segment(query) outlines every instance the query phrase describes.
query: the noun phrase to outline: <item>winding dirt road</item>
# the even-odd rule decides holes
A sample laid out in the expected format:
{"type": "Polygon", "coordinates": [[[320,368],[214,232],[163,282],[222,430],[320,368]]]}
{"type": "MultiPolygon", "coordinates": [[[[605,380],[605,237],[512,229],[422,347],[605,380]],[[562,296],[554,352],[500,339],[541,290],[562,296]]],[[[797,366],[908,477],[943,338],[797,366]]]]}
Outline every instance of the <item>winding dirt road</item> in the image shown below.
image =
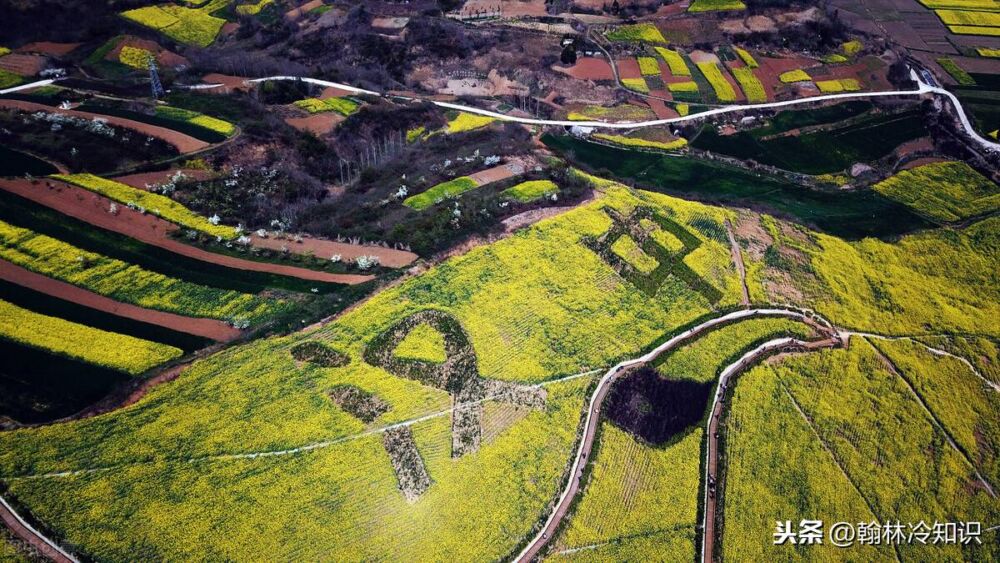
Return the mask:
{"type": "Polygon", "coordinates": [[[0,519],[20,538],[28,543],[42,555],[57,563],[79,563],[78,559],[42,534],[21,517],[6,500],[0,497],[0,519]]]}
{"type": "Polygon", "coordinates": [[[810,351],[819,349],[836,347],[843,344],[841,338],[835,334],[828,334],[826,339],[812,341],[807,341],[791,338],[780,338],[769,341],[748,352],[721,371],[706,429],[707,444],[703,495],[704,499],[701,563],[714,561],[715,529],[717,508],[716,485],[718,481],[719,433],[718,429],[723,409],[726,389],[730,379],[766,356],[777,352],[800,351],[810,351]]]}

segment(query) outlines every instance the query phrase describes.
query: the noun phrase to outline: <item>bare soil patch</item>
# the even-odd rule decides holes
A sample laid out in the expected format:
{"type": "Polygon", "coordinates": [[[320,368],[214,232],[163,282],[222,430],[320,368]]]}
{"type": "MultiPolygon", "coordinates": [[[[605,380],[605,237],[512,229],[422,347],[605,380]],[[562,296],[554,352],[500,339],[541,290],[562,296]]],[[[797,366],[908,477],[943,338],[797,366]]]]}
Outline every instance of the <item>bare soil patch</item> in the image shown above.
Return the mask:
{"type": "Polygon", "coordinates": [[[908,170],[919,167],[924,165],[942,162],[949,162],[950,159],[938,157],[922,157],[909,161],[899,168],[902,170],[908,170]]]}
{"type": "Polygon", "coordinates": [[[642,78],[642,74],[638,62],[635,58],[630,58],[626,59],[618,59],[615,61],[620,78],[625,79],[629,79],[642,78]]]}
{"type": "Polygon", "coordinates": [[[228,75],[217,73],[208,73],[201,78],[204,84],[220,84],[220,87],[213,89],[206,89],[200,91],[215,93],[227,93],[231,91],[248,91],[252,87],[247,83],[247,79],[243,77],[228,75]]]}
{"type": "Polygon", "coordinates": [[[62,43],[46,41],[39,41],[26,44],[14,51],[18,53],[33,53],[47,55],[55,57],[61,57],[67,55],[83,43],[62,43]]]}
{"type": "Polygon", "coordinates": [[[285,17],[290,21],[294,21],[297,20],[310,11],[323,5],[323,0],[312,0],[296,8],[290,10],[285,13],[285,17]]]}
{"type": "Polygon", "coordinates": [[[361,256],[375,256],[379,258],[380,265],[388,267],[397,268],[408,265],[416,260],[418,256],[411,252],[377,246],[359,245],[316,238],[301,235],[300,240],[291,239],[265,238],[252,235],[252,246],[277,250],[286,248],[291,252],[299,254],[306,254],[311,253],[317,257],[328,258],[339,254],[344,261],[352,261],[361,256]]]}
{"type": "Polygon", "coordinates": [[[613,70],[608,62],[602,58],[590,57],[582,57],[573,67],[552,66],[553,70],[566,74],[574,78],[585,80],[614,80],[614,75],[613,70]]]}
{"type": "Polygon", "coordinates": [[[312,133],[318,136],[322,136],[329,133],[340,123],[344,121],[344,117],[334,112],[324,112],[301,117],[289,117],[284,119],[286,123],[298,130],[312,133]]]}
{"type": "Polygon", "coordinates": [[[36,75],[46,68],[47,64],[46,57],[39,55],[13,53],[0,57],[0,69],[1,69],[23,76],[28,77],[36,75]]]}
{"type": "Polygon", "coordinates": [[[468,175],[480,186],[500,181],[523,174],[527,168],[527,163],[519,159],[512,159],[512,161],[468,175]]]}

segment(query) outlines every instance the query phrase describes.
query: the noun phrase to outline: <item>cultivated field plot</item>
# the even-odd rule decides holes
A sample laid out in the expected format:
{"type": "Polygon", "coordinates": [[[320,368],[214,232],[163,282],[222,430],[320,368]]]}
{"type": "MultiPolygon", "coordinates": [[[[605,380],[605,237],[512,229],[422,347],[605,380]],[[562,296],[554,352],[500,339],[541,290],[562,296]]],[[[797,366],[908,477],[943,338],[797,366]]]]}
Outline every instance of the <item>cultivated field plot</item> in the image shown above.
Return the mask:
{"type": "Polygon", "coordinates": [[[939,222],[953,222],[990,213],[1000,208],[1000,188],[963,162],[949,162],[929,164],[902,172],[876,185],[874,189],[890,198],[910,206],[926,217],[939,222]]]}
{"type": "MultiPolygon", "coordinates": [[[[986,490],[976,472],[996,483],[996,410],[999,406],[995,392],[985,387],[965,365],[953,358],[935,356],[922,347],[908,342],[867,341],[854,337],[850,348],[791,358],[752,370],[738,381],[727,431],[730,462],[723,496],[725,504],[724,554],[764,558],[769,549],[775,520],[821,519],[828,521],[872,522],[898,517],[903,521],[996,521],[1000,513],[997,501],[986,490]]],[[[952,558],[958,560],[986,560],[993,538],[983,538],[983,545],[901,545],[898,552],[902,558],[952,558]]],[[[849,557],[871,560],[893,557],[890,546],[849,547],[849,557]]],[[[813,548],[839,558],[845,552],[825,545],[813,548]]]]}
{"type": "Polygon", "coordinates": [[[228,7],[232,0],[211,0],[198,7],[191,7],[168,4],[138,8],[122,12],[122,17],[144,26],[158,31],[167,37],[180,43],[206,47],[214,42],[226,20],[213,14],[228,7]]]}

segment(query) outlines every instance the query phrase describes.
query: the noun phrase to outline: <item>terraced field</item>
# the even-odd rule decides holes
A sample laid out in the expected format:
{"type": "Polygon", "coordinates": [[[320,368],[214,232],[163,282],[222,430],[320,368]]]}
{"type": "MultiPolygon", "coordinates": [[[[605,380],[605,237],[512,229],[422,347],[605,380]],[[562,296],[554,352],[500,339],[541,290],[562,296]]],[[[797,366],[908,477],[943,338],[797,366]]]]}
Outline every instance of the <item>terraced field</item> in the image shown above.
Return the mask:
{"type": "MultiPolygon", "coordinates": [[[[603,205],[626,211],[639,203],[668,211],[678,221],[707,220],[724,212],[668,198],[644,200],[615,187],[603,199],[451,261],[382,294],[330,325],[289,338],[271,339],[233,349],[195,364],[174,384],[158,388],[138,405],[110,416],[41,429],[4,434],[0,466],[12,493],[46,522],[98,557],[121,558],[131,551],[129,538],[143,537],[151,553],[193,556],[209,551],[237,558],[247,544],[239,540],[261,523],[247,502],[268,511],[275,529],[291,526],[311,535],[308,543],[278,533],[254,548],[306,557],[333,549],[363,557],[407,551],[461,557],[486,550],[499,556],[509,553],[532,525],[523,514],[539,514],[556,490],[572,442],[588,377],[556,382],[560,377],[583,372],[643,347],[662,333],[664,326],[678,326],[711,310],[704,298],[680,280],[667,279],[653,298],[621,278],[579,239],[599,234],[611,224],[603,205]],[[428,307],[454,314],[470,337],[481,377],[507,382],[544,383],[547,408],[533,411],[479,446],[478,454],[449,459],[448,393],[386,372],[361,360],[364,347],[396,320],[428,307]],[[380,435],[356,436],[361,431],[440,412],[444,415],[411,425],[415,444],[432,482],[415,506],[406,501],[382,451],[380,435]],[[331,405],[324,391],[345,383],[359,387],[391,406],[368,426],[331,405]],[[296,364],[287,350],[297,342],[318,340],[350,357],[350,364],[339,369],[296,364]],[[14,475],[122,465],[126,471],[88,473],[71,479],[21,480],[14,475]],[[184,521],[187,531],[205,542],[175,542],[140,523],[164,530],[184,521]],[[308,444],[326,444],[312,451],[263,458],[218,456],[299,448],[308,444]],[[57,508],[69,503],[97,509],[96,494],[109,512],[78,517],[57,508]],[[38,439],[46,452],[32,459],[7,457],[6,451],[26,451],[38,439]],[[107,495],[99,491],[125,484],[138,494],[107,495]],[[284,492],[289,481],[302,483],[293,497],[284,492]],[[325,507],[332,494],[341,508],[334,513],[325,507]],[[108,524],[120,530],[110,538],[100,530],[108,524]],[[150,520],[123,517],[137,512],[149,515],[150,520]],[[554,283],[563,288],[555,296],[546,289],[554,283]],[[459,279],[483,279],[471,288],[459,279]],[[481,499],[476,503],[458,502],[459,497],[481,499]],[[497,341],[516,342],[515,346],[496,346],[497,341]],[[177,462],[205,457],[201,463],[177,462]],[[176,510],[162,511],[164,501],[176,510]]],[[[739,280],[731,265],[727,245],[699,236],[703,246],[686,259],[692,269],[724,290],[723,303],[736,303],[739,280]]]]}

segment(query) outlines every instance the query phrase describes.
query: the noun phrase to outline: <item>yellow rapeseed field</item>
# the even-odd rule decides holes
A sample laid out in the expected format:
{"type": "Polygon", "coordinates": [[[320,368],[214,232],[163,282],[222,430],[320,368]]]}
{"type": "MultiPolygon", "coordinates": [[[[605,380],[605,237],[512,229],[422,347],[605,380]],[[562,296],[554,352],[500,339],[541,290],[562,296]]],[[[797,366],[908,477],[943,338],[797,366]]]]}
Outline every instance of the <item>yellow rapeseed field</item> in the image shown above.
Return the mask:
{"type": "Polygon", "coordinates": [[[39,314],[0,300],[0,337],[66,357],[136,375],[165,362],[183,355],[183,351],[174,347],[121,334],[106,331],[54,317],[39,314]]]}

